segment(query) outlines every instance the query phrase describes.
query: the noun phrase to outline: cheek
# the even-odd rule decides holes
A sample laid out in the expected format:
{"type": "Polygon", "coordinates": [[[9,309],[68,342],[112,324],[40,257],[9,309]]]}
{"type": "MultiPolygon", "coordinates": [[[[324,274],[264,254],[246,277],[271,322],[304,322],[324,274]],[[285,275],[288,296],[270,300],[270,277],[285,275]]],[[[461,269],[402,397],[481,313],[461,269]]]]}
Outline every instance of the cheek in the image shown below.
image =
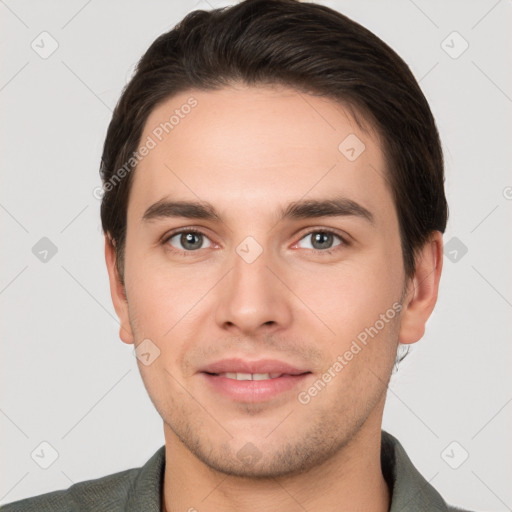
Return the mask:
{"type": "Polygon", "coordinates": [[[216,271],[213,267],[205,268],[188,268],[185,263],[181,266],[171,265],[162,257],[150,257],[142,252],[133,251],[127,260],[125,276],[130,310],[138,328],[147,337],[151,337],[162,342],[172,337],[172,335],[194,322],[197,315],[201,309],[201,300],[214,286],[218,278],[216,271]]]}
{"type": "Polygon", "coordinates": [[[380,396],[387,383],[396,355],[401,307],[399,302],[401,286],[401,280],[396,278],[396,272],[388,266],[374,262],[370,265],[359,265],[330,272],[329,279],[316,276],[316,287],[309,283],[301,289],[303,294],[309,289],[308,304],[323,322],[318,322],[310,315],[302,319],[302,330],[311,333],[313,339],[320,343],[325,356],[321,373],[327,379],[332,379],[333,384],[317,403],[336,401],[341,409],[362,400],[372,400],[380,396]]]}
{"type": "MultiPolygon", "coordinates": [[[[333,346],[344,345],[378,320],[381,314],[385,314],[400,297],[401,287],[401,268],[399,264],[392,265],[381,255],[374,254],[360,259],[356,262],[331,267],[317,268],[314,273],[302,274],[290,277],[295,284],[294,291],[308,307],[312,314],[301,316],[305,328],[313,326],[311,319],[317,316],[314,325],[325,340],[331,340],[333,346]]],[[[393,309],[387,317],[396,316],[393,309]]]]}

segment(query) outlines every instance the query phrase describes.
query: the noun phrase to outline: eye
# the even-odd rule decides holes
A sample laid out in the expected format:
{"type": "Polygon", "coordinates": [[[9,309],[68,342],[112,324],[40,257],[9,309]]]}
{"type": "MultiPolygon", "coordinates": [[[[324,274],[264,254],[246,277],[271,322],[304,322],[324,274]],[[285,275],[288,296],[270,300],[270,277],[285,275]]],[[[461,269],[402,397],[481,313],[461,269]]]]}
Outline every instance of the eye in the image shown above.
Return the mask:
{"type": "Polygon", "coordinates": [[[330,231],[324,230],[317,230],[309,233],[300,240],[297,245],[302,248],[310,249],[328,252],[328,250],[340,245],[348,245],[342,237],[330,231]],[[306,245],[301,245],[302,241],[306,241],[306,245]]]}
{"type": "Polygon", "coordinates": [[[164,242],[179,250],[191,252],[204,248],[211,247],[211,241],[201,232],[189,229],[177,232],[168,237],[164,242]],[[203,245],[206,241],[207,245],[203,245]]]}

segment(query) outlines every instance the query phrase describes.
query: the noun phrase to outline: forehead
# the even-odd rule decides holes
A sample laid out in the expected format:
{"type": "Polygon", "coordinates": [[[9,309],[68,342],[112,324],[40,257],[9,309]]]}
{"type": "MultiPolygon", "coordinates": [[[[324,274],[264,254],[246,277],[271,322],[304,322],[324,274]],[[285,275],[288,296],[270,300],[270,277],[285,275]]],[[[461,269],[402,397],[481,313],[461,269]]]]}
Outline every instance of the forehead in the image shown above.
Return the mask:
{"type": "Polygon", "coordinates": [[[206,200],[223,208],[240,207],[262,213],[262,209],[285,204],[303,197],[313,199],[342,194],[367,205],[390,202],[390,195],[385,176],[386,169],[378,135],[371,130],[362,129],[347,110],[339,103],[329,99],[302,93],[285,87],[259,87],[237,86],[214,91],[189,90],[172,97],[155,108],[147,120],[140,142],[151,148],[140,162],[135,172],[129,206],[139,211],[168,195],[182,199],[206,200]]]}

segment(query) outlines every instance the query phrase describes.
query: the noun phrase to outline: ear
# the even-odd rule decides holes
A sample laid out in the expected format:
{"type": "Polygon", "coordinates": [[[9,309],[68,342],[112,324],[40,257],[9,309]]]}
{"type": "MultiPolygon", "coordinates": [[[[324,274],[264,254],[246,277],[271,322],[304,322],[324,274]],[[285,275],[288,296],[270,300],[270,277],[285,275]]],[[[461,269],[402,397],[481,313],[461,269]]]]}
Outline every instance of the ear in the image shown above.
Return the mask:
{"type": "Polygon", "coordinates": [[[410,344],[418,341],[423,337],[426,323],[432,312],[436,303],[443,262],[443,245],[442,232],[434,231],[415,258],[416,264],[416,269],[413,277],[409,280],[403,306],[399,336],[399,342],[403,344],[410,344]]]}
{"type": "Polygon", "coordinates": [[[116,264],[115,242],[111,240],[109,236],[105,234],[105,257],[109,278],[111,295],[114,307],[120,321],[120,329],[119,334],[122,341],[128,344],[134,344],[134,337],[129,320],[128,303],[126,297],[125,288],[121,281],[116,264]]]}

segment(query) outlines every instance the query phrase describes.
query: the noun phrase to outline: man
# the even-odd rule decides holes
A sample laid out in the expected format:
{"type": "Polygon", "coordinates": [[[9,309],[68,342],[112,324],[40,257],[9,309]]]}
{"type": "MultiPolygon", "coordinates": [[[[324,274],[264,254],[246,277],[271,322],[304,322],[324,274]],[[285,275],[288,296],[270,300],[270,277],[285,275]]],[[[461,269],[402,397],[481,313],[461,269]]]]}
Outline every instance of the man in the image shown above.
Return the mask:
{"type": "Polygon", "coordinates": [[[120,321],[120,339],[136,347],[143,382],[164,423],[165,445],[143,466],[3,507],[6,512],[21,510],[195,511],[324,510],[404,511],[453,510],[419,474],[396,439],[381,430],[386,391],[399,346],[418,342],[435,305],[442,268],[442,238],[447,218],[442,154],[436,125],[423,94],[405,63],[376,36],[342,15],[323,6],[291,0],[249,0],[224,10],[191,12],[175,29],[157,38],[140,61],[112,116],[102,155],[103,196],[101,213],[105,237],[105,253],[113,302],[120,321]]]}

